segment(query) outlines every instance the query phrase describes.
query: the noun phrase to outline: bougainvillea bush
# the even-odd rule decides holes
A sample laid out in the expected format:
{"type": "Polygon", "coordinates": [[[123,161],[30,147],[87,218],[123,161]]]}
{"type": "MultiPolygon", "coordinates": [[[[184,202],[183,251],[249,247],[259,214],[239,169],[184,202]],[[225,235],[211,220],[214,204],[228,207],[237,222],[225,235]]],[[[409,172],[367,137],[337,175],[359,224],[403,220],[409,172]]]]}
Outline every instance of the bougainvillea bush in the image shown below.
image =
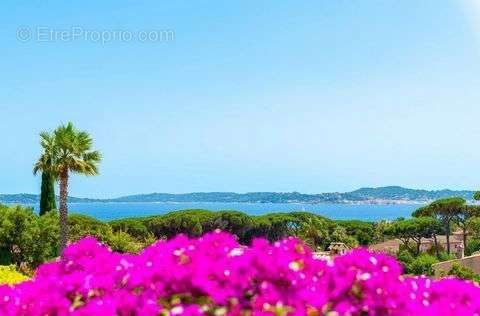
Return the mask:
{"type": "Polygon", "coordinates": [[[92,238],[85,238],[67,248],[63,259],[40,266],[34,279],[24,282],[13,287],[5,286],[0,287],[0,315],[56,316],[69,315],[83,316],[100,315],[119,315],[123,316],[148,315],[248,315],[254,316],[285,315],[480,315],[480,289],[472,283],[453,279],[435,281],[424,277],[403,278],[401,268],[395,260],[383,254],[373,254],[365,250],[359,249],[329,261],[314,259],[311,250],[298,240],[291,238],[271,244],[262,239],[254,240],[250,248],[241,246],[232,235],[217,231],[194,240],[181,235],[169,241],[159,241],[138,255],[122,254],[113,252],[92,238]]]}

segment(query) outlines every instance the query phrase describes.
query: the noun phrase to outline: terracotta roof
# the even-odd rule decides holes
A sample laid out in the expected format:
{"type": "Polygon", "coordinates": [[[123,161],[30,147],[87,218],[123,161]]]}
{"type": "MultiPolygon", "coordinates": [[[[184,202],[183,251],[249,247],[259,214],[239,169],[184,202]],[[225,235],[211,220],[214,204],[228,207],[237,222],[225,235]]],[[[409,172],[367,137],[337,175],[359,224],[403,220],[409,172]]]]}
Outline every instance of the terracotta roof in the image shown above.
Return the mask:
{"type": "MultiPolygon", "coordinates": [[[[368,248],[372,251],[393,252],[398,252],[401,242],[401,241],[397,239],[388,240],[383,242],[372,245],[368,248]]],[[[450,235],[450,245],[454,247],[459,245],[463,245],[463,235],[456,231],[455,235],[450,235]]],[[[438,235],[437,240],[438,244],[444,246],[446,245],[446,235],[438,235]]],[[[421,242],[422,245],[429,245],[434,243],[433,237],[428,239],[424,238],[421,242]]]]}
{"type": "Polygon", "coordinates": [[[389,240],[379,243],[375,244],[370,246],[369,249],[373,251],[398,251],[399,247],[401,242],[397,239],[391,239],[393,240],[389,240]]]}
{"type": "MultiPolygon", "coordinates": [[[[451,235],[450,238],[450,244],[459,244],[463,243],[463,235],[457,235],[451,235]]],[[[440,244],[446,244],[446,236],[444,235],[438,235],[437,238],[437,242],[440,244]]],[[[434,242],[433,238],[429,238],[427,239],[423,238],[421,243],[424,244],[429,244],[434,242]]]]}

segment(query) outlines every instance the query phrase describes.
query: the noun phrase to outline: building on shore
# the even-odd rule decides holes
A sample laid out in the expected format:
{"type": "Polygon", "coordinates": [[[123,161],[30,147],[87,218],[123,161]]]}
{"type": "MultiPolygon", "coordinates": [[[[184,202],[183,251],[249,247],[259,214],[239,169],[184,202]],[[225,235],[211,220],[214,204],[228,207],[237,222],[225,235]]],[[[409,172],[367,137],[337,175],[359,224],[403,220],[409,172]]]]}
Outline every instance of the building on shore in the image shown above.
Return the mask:
{"type": "Polygon", "coordinates": [[[470,256],[465,257],[446,261],[437,263],[432,265],[432,268],[436,277],[441,277],[448,274],[448,273],[452,268],[455,263],[459,265],[470,269],[476,274],[480,274],[480,253],[477,252],[470,256]]]}
{"type": "Polygon", "coordinates": [[[332,258],[336,256],[346,254],[350,249],[345,243],[339,242],[333,242],[329,244],[328,251],[318,251],[314,252],[314,257],[316,258],[323,259],[327,259],[332,258]]]}
{"type": "MultiPolygon", "coordinates": [[[[402,243],[399,239],[392,239],[379,243],[375,244],[369,247],[369,250],[376,252],[383,252],[388,254],[395,255],[399,250],[402,243]]],[[[450,245],[451,253],[456,255],[458,258],[462,258],[464,249],[463,240],[463,232],[458,231],[451,234],[450,239],[450,245]]],[[[420,244],[420,252],[427,252],[434,248],[435,242],[433,238],[423,238],[420,244]]],[[[436,236],[438,246],[442,249],[447,249],[447,240],[445,234],[436,236]]]]}
{"type": "Polygon", "coordinates": [[[343,255],[347,253],[350,249],[345,243],[339,242],[333,242],[329,245],[328,249],[329,251],[331,256],[343,255]]]}

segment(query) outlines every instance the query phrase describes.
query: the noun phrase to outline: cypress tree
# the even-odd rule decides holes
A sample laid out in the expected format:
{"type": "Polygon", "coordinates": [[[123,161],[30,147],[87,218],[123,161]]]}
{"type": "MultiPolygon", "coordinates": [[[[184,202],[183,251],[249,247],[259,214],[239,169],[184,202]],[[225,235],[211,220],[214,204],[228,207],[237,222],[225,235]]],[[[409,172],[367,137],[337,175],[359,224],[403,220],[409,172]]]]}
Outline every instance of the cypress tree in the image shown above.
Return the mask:
{"type": "Polygon", "coordinates": [[[41,191],[40,202],[40,215],[44,215],[47,212],[53,210],[51,209],[56,209],[56,200],[54,186],[54,179],[49,172],[43,172],[42,175],[41,191]]]}

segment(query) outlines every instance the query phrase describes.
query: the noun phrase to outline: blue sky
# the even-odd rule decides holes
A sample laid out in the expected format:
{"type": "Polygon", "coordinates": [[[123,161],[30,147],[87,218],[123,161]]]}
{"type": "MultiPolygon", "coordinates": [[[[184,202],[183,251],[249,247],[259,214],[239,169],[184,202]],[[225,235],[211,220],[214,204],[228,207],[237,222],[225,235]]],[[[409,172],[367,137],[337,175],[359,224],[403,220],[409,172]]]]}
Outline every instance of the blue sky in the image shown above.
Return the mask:
{"type": "Polygon", "coordinates": [[[38,133],[69,121],[90,132],[104,156],[100,176],[93,178],[72,178],[71,195],[94,197],[110,197],[134,193],[212,191],[298,191],[307,193],[351,190],[363,186],[399,185],[418,188],[480,189],[479,151],[480,119],[480,8],[473,0],[377,1],[105,1],[78,2],[52,1],[3,1],[0,5],[0,132],[2,136],[0,154],[0,193],[39,192],[39,179],[32,176],[32,165],[39,154],[38,133]],[[120,30],[135,33],[154,30],[174,30],[176,39],[166,42],[112,41],[104,44],[87,39],[41,42],[33,40],[22,42],[17,39],[18,28],[70,30],[74,27],[95,31],[120,30]]]}

